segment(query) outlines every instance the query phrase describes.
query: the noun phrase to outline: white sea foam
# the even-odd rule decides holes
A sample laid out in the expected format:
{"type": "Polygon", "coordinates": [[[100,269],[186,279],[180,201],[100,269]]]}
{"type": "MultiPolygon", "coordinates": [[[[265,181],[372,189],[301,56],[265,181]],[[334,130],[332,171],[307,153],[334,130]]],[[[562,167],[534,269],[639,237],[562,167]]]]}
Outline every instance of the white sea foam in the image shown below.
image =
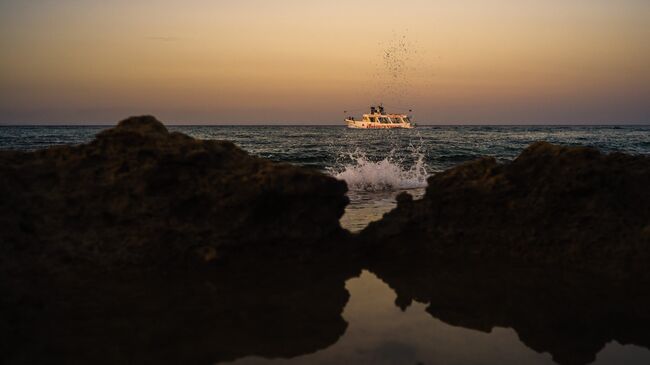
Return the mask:
{"type": "Polygon", "coordinates": [[[425,154],[417,148],[412,148],[412,154],[411,159],[413,162],[409,164],[403,159],[395,158],[395,150],[393,150],[383,159],[376,161],[369,159],[364,152],[357,149],[353,152],[347,154],[346,163],[340,163],[340,166],[331,173],[337,178],[346,181],[349,189],[353,191],[380,191],[395,190],[419,188],[428,186],[426,180],[429,175],[425,161],[425,154]]]}

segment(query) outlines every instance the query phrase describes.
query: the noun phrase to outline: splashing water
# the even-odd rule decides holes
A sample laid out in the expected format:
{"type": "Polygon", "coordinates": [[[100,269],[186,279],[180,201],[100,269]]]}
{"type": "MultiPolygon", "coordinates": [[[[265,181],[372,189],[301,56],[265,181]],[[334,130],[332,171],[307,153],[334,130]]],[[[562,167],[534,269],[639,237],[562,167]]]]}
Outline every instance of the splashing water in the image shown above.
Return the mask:
{"type": "Polygon", "coordinates": [[[340,167],[331,171],[332,175],[338,179],[346,181],[349,189],[353,191],[388,191],[419,188],[426,187],[428,182],[426,180],[429,175],[425,161],[425,154],[418,148],[411,147],[411,158],[412,162],[409,167],[405,158],[396,158],[395,149],[391,150],[387,157],[378,161],[374,161],[368,158],[365,153],[358,149],[351,153],[347,154],[348,163],[342,163],[340,167]]]}

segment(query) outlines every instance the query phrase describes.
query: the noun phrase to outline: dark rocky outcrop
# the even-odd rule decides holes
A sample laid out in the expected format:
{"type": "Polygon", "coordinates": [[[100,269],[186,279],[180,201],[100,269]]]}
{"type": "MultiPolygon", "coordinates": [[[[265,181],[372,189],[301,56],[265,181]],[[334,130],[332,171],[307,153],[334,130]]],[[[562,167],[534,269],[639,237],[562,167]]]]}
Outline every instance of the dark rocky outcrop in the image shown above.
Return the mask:
{"type": "Polygon", "coordinates": [[[333,344],[344,332],[347,324],[340,315],[349,297],[343,283],[358,271],[358,265],[343,264],[349,236],[338,224],[347,202],[345,183],[317,171],[255,158],[229,142],[197,140],[179,133],[171,133],[154,117],[127,118],[115,127],[99,133],[93,141],[85,145],[53,147],[33,152],[0,151],[0,363],[20,364],[33,363],[185,363],[210,364],[251,355],[271,357],[290,357],[312,352],[333,344]]]}
{"type": "Polygon", "coordinates": [[[560,364],[586,364],[609,340],[649,347],[647,338],[650,270],[650,158],[613,153],[606,156],[593,149],[534,143],[512,162],[501,164],[490,158],[467,163],[430,177],[425,198],[415,201],[407,194],[399,195],[397,208],[353,238],[338,223],[347,203],[345,183],[316,171],[253,157],[229,142],[197,140],[179,133],[171,133],[153,117],[135,117],[99,134],[90,144],[58,147],[32,152],[0,151],[0,363],[213,363],[247,356],[290,357],[310,353],[335,343],[348,326],[341,314],[348,297],[344,281],[368,267],[395,290],[399,307],[405,308],[414,300],[429,303],[427,311],[446,323],[486,331],[498,326],[513,327],[526,345],[537,351],[549,351],[560,364]]]}
{"type": "Polygon", "coordinates": [[[390,252],[409,250],[449,257],[476,257],[525,261],[581,267],[614,274],[634,274],[650,278],[647,264],[650,260],[650,157],[625,155],[620,153],[602,154],[595,149],[584,147],[563,147],[539,141],[527,148],[512,162],[500,164],[490,157],[463,164],[432,176],[423,199],[414,202],[408,195],[398,196],[398,207],[384,216],[382,220],[369,225],[361,234],[372,252],[383,250],[390,252]]]}
{"type": "MultiPolygon", "coordinates": [[[[280,254],[313,252],[314,244],[345,235],[338,222],[348,201],[345,183],[316,171],[253,157],[227,141],[196,140],[180,133],[171,133],[152,116],[126,118],[114,128],[99,133],[94,141],[86,145],[54,147],[33,152],[0,151],[0,264],[4,268],[24,262],[53,270],[64,267],[88,265],[94,269],[135,266],[140,267],[173,267],[194,259],[209,261],[242,250],[280,254]]],[[[320,246],[317,251],[328,250],[320,246]]]]}

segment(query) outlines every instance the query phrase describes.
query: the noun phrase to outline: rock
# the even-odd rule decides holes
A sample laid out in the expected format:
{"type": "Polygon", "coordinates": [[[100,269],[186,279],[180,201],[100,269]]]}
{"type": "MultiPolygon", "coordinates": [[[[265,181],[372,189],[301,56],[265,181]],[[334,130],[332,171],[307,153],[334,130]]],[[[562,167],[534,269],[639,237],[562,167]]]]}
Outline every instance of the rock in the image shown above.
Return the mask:
{"type": "Polygon", "coordinates": [[[0,151],[0,251],[4,268],[15,264],[20,256],[32,265],[40,263],[52,270],[71,266],[88,265],[93,268],[146,267],[170,267],[184,264],[197,247],[209,247],[200,254],[206,262],[242,251],[283,254],[313,252],[315,245],[345,234],[338,222],[347,203],[345,183],[314,170],[269,161],[251,156],[230,142],[194,139],[180,133],[169,133],[164,125],[149,115],[123,120],[115,127],[99,133],[93,141],[85,145],[54,147],[33,152],[0,151]]]}
{"type": "Polygon", "coordinates": [[[170,133],[155,117],[132,117],[97,135],[93,141],[84,145],[55,147],[32,152],[0,151],[0,314],[1,363],[14,364],[46,362],[79,364],[150,363],[186,363],[209,364],[248,356],[291,357],[311,353],[334,344],[348,327],[341,314],[349,296],[344,281],[360,271],[341,252],[348,242],[348,233],[340,227],[339,220],[347,203],[346,184],[317,171],[254,157],[229,142],[197,140],[180,133],[170,133]]]}
{"type": "Polygon", "coordinates": [[[612,340],[649,347],[646,330],[650,324],[647,262],[650,256],[650,158],[616,153],[604,155],[593,149],[534,143],[515,160],[501,165],[489,157],[464,164],[431,177],[424,199],[416,200],[406,193],[397,196],[397,208],[362,232],[355,242],[338,225],[347,201],[345,183],[315,171],[253,157],[229,142],[196,140],[180,133],[171,133],[153,117],[135,117],[101,133],[88,145],[55,147],[33,152],[0,151],[0,303],[0,343],[5,344],[0,363],[143,363],[214,363],[249,356],[292,357],[317,351],[336,343],[348,326],[341,314],[349,297],[344,282],[367,267],[397,292],[397,305],[404,309],[414,301],[428,302],[427,312],[450,324],[489,332],[495,326],[513,327],[525,344],[536,351],[548,351],[561,364],[589,363],[604,344],[612,340]],[[622,281],[567,275],[560,265],[639,279],[622,281]],[[500,265],[505,259],[514,265],[500,265]]]}
{"type": "Polygon", "coordinates": [[[389,251],[411,250],[452,257],[475,256],[577,266],[618,274],[626,272],[650,277],[646,264],[650,259],[650,237],[647,233],[650,216],[650,157],[625,155],[621,153],[602,154],[596,149],[584,147],[562,147],[543,142],[537,142],[528,147],[513,162],[498,164],[494,158],[485,158],[460,165],[430,177],[424,199],[400,204],[380,221],[372,223],[361,234],[373,252],[382,249],[389,251]]]}
{"type": "Polygon", "coordinates": [[[413,199],[412,195],[411,195],[406,192],[401,192],[395,198],[398,205],[399,205],[412,202],[414,200],[413,199]]]}

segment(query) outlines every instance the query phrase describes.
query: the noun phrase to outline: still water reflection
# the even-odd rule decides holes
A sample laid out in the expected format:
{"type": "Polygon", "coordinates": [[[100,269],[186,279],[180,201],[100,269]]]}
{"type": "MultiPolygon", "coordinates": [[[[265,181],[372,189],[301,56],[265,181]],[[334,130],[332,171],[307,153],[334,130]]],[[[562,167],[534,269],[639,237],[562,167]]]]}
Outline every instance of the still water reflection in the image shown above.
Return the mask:
{"type": "MultiPolygon", "coordinates": [[[[343,312],[343,317],[349,324],[347,331],[333,346],[310,354],[288,359],[266,359],[259,357],[247,357],[228,364],[438,364],[556,364],[549,352],[536,352],[525,345],[515,330],[511,328],[497,326],[489,329],[480,330],[451,325],[427,313],[429,304],[413,301],[404,311],[396,305],[397,297],[394,291],[372,273],[364,270],[360,277],[348,280],[345,286],[351,295],[350,299],[343,312]]],[[[650,364],[650,349],[635,345],[623,345],[611,339],[597,355],[593,364],[650,364]]],[[[571,364],[586,363],[574,358],[560,363],[571,364]]],[[[540,323],[540,331],[545,327],[546,323],[540,323]]],[[[531,318],[539,315],[531,312],[531,318]]],[[[591,336],[588,332],[580,336],[591,336]]],[[[576,352],[580,351],[579,346],[575,347],[576,352]]],[[[458,303],[460,307],[464,307],[464,303],[458,303]]]]}
{"type": "Polygon", "coordinates": [[[487,267],[476,262],[448,263],[401,253],[382,257],[381,253],[362,261],[336,252],[311,259],[276,261],[257,257],[225,262],[185,277],[112,278],[57,286],[47,276],[20,287],[23,292],[0,298],[5,332],[1,362],[8,364],[54,363],[77,364],[213,364],[217,363],[250,364],[558,364],[566,365],[607,364],[650,364],[650,288],[647,284],[621,283],[553,270],[499,266],[487,267]]]}

